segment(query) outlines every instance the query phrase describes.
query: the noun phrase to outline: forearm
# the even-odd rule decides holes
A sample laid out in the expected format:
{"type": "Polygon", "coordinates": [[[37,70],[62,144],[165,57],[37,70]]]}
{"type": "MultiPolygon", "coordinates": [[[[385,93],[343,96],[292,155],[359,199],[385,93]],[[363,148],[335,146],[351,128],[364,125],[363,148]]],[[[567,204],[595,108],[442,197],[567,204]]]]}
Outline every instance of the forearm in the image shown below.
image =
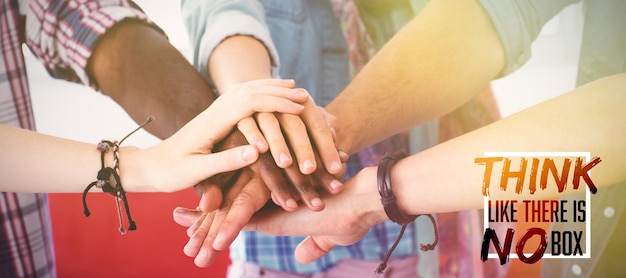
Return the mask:
{"type": "Polygon", "coordinates": [[[112,186],[123,186],[126,192],[172,192],[190,187],[218,173],[233,171],[249,165],[257,159],[258,153],[252,146],[244,146],[218,152],[212,152],[215,145],[231,132],[234,127],[241,119],[246,118],[257,112],[299,114],[305,109],[301,103],[307,102],[308,97],[291,88],[291,83],[278,79],[268,79],[255,81],[235,87],[232,92],[218,99],[215,104],[206,109],[172,136],[152,147],[141,149],[131,146],[120,146],[117,154],[118,160],[114,159],[115,147],[111,145],[102,154],[96,145],[55,137],[0,124],[0,151],[3,155],[0,165],[0,175],[5,183],[0,191],[33,192],[80,192],[93,181],[106,178],[99,172],[103,167],[112,168],[119,174],[119,185],[116,178],[110,178],[112,186]]]}
{"type": "Polygon", "coordinates": [[[149,132],[163,139],[168,137],[212,103],[215,98],[206,82],[192,66],[186,60],[179,51],[170,44],[165,36],[147,25],[135,21],[127,20],[116,25],[101,37],[89,61],[88,70],[98,83],[103,93],[108,95],[125,109],[128,114],[137,122],[141,123],[150,115],[155,117],[157,121],[145,127],[149,132]]]}
{"type": "Polygon", "coordinates": [[[489,81],[496,77],[504,65],[504,53],[498,37],[482,7],[474,1],[457,1],[440,0],[429,2],[425,9],[390,40],[334,101],[327,106],[327,111],[338,117],[338,143],[343,150],[353,153],[387,137],[450,111],[463,103],[488,85],[489,81]]]}
{"type": "MultiPolygon", "coordinates": [[[[626,116],[623,106],[626,101],[626,73],[602,79],[487,126],[450,140],[422,152],[398,161],[390,169],[390,184],[399,209],[407,215],[415,215],[458,211],[482,208],[484,200],[482,191],[485,166],[476,164],[475,159],[484,156],[484,152],[566,152],[579,151],[590,152],[592,157],[600,157],[602,161],[593,168],[593,181],[599,192],[604,187],[626,180],[626,147],[623,143],[626,138],[623,120],[626,116]]],[[[326,197],[326,209],[320,212],[313,212],[302,209],[294,212],[284,212],[270,211],[258,213],[246,228],[274,235],[310,235],[296,249],[295,255],[300,262],[308,263],[321,257],[336,245],[349,245],[361,239],[374,224],[389,220],[382,203],[377,188],[377,167],[367,167],[346,182],[345,191],[341,194],[326,197]],[[331,224],[327,219],[336,219],[331,224]]],[[[506,192],[491,184],[489,192],[490,198],[504,200],[528,200],[547,199],[573,192],[572,179],[574,174],[571,168],[564,193],[559,193],[551,176],[544,189],[538,187],[534,195],[529,194],[529,182],[525,182],[521,194],[517,194],[510,184],[506,192]]],[[[584,192],[587,186],[583,180],[577,192],[584,192]]],[[[512,165],[512,173],[517,171],[512,165]]]]}
{"type": "Polygon", "coordinates": [[[208,67],[208,71],[211,79],[220,94],[228,90],[229,87],[235,84],[248,81],[267,78],[271,77],[271,59],[269,54],[263,43],[250,36],[237,35],[228,38],[221,42],[215,49],[209,58],[208,67]]]}
{"type": "MultiPolygon", "coordinates": [[[[3,187],[1,191],[12,192],[82,192],[88,184],[95,180],[100,166],[100,154],[96,149],[95,145],[42,134],[17,128],[0,125],[0,134],[3,139],[0,145],[0,150],[3,154],[3,158],[0,162],[0,174],[3,178],[3,187]]],[[[107,157],[106,166],[113,167],[111,153],[107,157]]]]}
{"type": "MultiPolygon", "coordinates": [[[[626,174],[623,170],[626,166],[626,147],[622,143],[626,137],[626,130],[620,120],[625,118],[623,104],[626,100],[626,75],[622,74],[597,81],[574,91],[452,140],[400,161],[392,167],[392,183],[394,192],[398,198],[399,206],[411,214],[445,212],[481,208],[483,200],[482,189],[485,166],[474,163],[475,158],[484,157],[484,152],[566,152],[579,151],[590,152],[591,157],[600,157],[602,162],[591,170],[594,184],[599,188],[617,183],[626,179],[626,174]]],[[[499,181],[492,178],[489,192],[492,198],[509,199],[552,198],[558,196],[556,184],[549,177],[546,191],[538,188],[534,195],[529,195],[528,180],[524,184],[522,194],[516,194],[512,189],[514,182],[509,180],[509,189],[505,192],[500,190],[499,181]]],[[[570,171],[565,193],[572,192],[572,180],[573,170],[570,171]]],[[[586,184],[582,180],[579,189],[585,191],[586,184]]],[[[499,170],[494,166],[494,173],[499,170]]]]}

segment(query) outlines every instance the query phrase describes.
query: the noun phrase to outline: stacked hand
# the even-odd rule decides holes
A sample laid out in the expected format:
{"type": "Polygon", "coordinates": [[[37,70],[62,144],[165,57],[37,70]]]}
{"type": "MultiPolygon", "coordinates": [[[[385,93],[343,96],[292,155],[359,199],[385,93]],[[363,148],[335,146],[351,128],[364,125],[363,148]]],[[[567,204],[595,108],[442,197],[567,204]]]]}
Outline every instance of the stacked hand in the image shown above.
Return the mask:
{"type": "MultiPolygon", "coordinates": [[[[287,212],[279,208],[267,206],[255,214],[245,226],[238,226],[238,229],[253,230],[273,235],[288,236],[309,235],[297,248],[295,252],[296,259],[303,263],[309,263],[319,258],[338,245],[346,246],[354,243],[361,239],[373,225],[388,219],[381,204],[375,184],[376,178],[376,167],[369,167],[361,171],[355,176],[346,182],[344,193],[335,195],[322,194],[327,208],[322,211],[315,211],[302,207],[292,212],[287,212]]],[[[209,233],[208,238],[206,228],[219,213],[205,213],[201,211],[183,208],[177,208],[174,212],[174,218],[177,223],[190,228],[187,231],[191,239],[184,252],[194,250],[198,255],[195,262],[200,267],[208,266],[216,254],[216,248],[226,248],[225,242],[219,237],[213,241],[214,237],[209,233]],[[200,241],[206,238],[205,243],[200,241]]],[[[246,195],[251,196],[260,191],[248,190],[246,195]]],[[[254,209],[249,208],[245,213],[248,218],[254,209]]],[[[233,209],[229,213],[236,213],[233,209]]],[[[243,202],[248,200],[237,200],[243,202]]]]}
{"type": "MultiPolygon", "coordinates": [[[[199,208],[201,215],[193,214],[195,223],[180,222],[179,219],[189,219],[180,214],[187,210],[175,210],[174,216],[181,225],[192,226],[187,230],[190,239],[184,250],[185,254],[195,258],[195,265],[202,267],[210,265],[220,250],[228,248],[253,215],[267,204],[270,199],[285,210],[292,211],[298,209],[298,201],[302,202],[311,210],[318,211],[324,209],[325,205],[318,192],[320,188],[331,194],[337,194],[343,190],[343,184],[338,180],[343,174],[343,164],[347,159],[347,155],[337,150],[334,143],[334,135],[331,128],[334,117],[315,105],[309,97],[303,104],[305,108],[299,115],[284,113],[258,113],[254,115],[255,121],[251,121],[252,117],[242,120],[238,125],[238,130],[220,144],[220,149],[229,149],[246,144],[254,144],[261,153],[257,161],[248,167],[232,172],[214,177],[196,186],[196,190],[201,196],[199,208]],[[292,163],[291,154],[294,154],[298,163],[292,163]]],[[[303,89],[296,89],[303,93],[308,95],[303,89]]],[[[295,86],[292,81],[287,86],[295,86]]]]}

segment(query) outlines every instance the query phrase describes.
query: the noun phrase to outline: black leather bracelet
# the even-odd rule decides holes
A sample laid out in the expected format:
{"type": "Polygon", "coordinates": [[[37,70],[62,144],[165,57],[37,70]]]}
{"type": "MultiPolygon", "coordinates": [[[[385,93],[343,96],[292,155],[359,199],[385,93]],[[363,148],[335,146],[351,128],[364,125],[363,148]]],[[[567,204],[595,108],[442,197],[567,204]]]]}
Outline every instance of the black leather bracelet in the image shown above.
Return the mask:
{"type": "MultiPolygon", "coordinates": [[[[407,156],[404,152],[398,151],[399,152],[386,153],[379,163],[377,173],[378,189],[385,212],[391,221],[402,226],[399,234],[395,241],[388,251],[385,257],[375,271],[376,274],[381,274],[385,269],[393,251],[394,251],[403,235],[407,225],[423,214],[419,215],[407,215],[402,212],[398,206],[395,197],[391,188],[391,181],[390,174],[391,168],[396,161],[406,157],[407,156]]],[[[428,214],[424,216],[427,216],[433,224],[434,230],[434,242],[430,244],[420,244],[420,249],[423,251],[434,250],[434,249],[438,242],[438,235],[436,223],[433,215],[428,214]]]]}
{"type": "Polygon", "coordinates": [[[391,168],[396,161],[406,157],[407,156],[404,152],[398,151],[399,152],[386,153],[380,162],[377,171],[378,189],[384,209],[389,219],[395,223],[402,225],[414,221],[417,217],[417,215],[405,215],[400,209],[397,204],[395,195],[393,193],[391,186],[391,180],[390,176],[391,168]]]}

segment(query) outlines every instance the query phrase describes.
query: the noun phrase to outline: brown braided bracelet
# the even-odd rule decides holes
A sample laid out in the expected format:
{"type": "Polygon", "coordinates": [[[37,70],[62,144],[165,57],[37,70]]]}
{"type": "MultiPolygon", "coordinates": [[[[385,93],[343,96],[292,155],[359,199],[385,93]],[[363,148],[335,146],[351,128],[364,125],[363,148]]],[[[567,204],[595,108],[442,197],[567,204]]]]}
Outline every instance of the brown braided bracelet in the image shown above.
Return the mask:
{"type": "Polygon", "coordinates": [[[146,125],[154,120],[154,116],[149,116],[146,121],[118,142],[116,141],[101,140],[97,145],[97,149],[100,153],[101,169],[98,171],[96,180],[89,184],[83,191],[82,199],[84,214],[87,218],[91,214],[87,205],[87,194],[94,186],[103,190],[102,191],[110,194],[115,197],[116,204],[120,225],[119,230],[121,234],[127,233],[123,226],[123,219],[121,211],[120,202],[123,202],[126,214],[129,224],[128,230],[132,231],[137,229],[135,221],[132,219],[125,190],[123,188],[119,174],[119,148],[123,141],[131,135],[146,125]],[[114,167],[105,167],[105,153],[111,149],[113,149],[113,153],[114,167]],[[115,183],[111,184],[111,176],[113,176],[115,183]]]}
{"type": "MultiPolygon", "coordinates": [[[[375,271],[376,274],[381,274],[386,267],[392,253],[394,251],[403,235],[407,225],[423,214],[417,215],[407,215],[402,212],[398,206],[394,195],[391,188],[391,178],[390,176],[391,168],[396,161],[406,157],[407,156],[404,152],[398,151],[399,152],[386,153],[378,165],[377,174],[378,189],[385,212],[391,221],[400,225],[402,225],[400,232],[394,243],[390,248],[384,259],[375,271]]],[[[420,249],[423,251],[434,250],[434,249],[438,242],[438,233],[435,220],[432,214],[428,214],[426,215],[431,221],[434,228],[434,242],[430,244],[420,244],[420,249]]]]}

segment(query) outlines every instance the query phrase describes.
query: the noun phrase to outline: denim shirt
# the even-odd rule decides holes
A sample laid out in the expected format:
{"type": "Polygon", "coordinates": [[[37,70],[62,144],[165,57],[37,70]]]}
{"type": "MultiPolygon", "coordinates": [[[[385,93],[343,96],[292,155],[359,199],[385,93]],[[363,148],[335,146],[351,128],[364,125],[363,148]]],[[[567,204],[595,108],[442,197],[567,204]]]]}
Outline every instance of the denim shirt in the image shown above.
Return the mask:
{"type": "Polygon", "coordinates": [[[229,36],[246,35],[256,38],[265,45],[272,59],[272,72],[275,77],[295,79],[297,85],[308,90],[318,106],[326,106],[346,86],[350,79],[346,44],[338,22],[327,1],[317,1],[295,0],[291,1],[269,0],[251,0],[211,1],[182,0],[182,16],[189,34],[194,53],[193,63],[207,81],[211,82],[207,65],[209,56],[218,44],[229,36]]]}
{"type": "MultiPolygon", "coordinates": [[[[207,81],[211,82],[207,67],[208,58],[215,47],[227,37],[240,34],[252,36],[264,43],[272,59],[274,74],[283,78],[293,78],[298,86],[307,89],[317,104],[324,107],[349,83],[349,66],[346,43],[340,24],[333,11],[329,1],[311,0],[292,0],[288,1],[270,0],[255,1],[251,0],[210,1],[196,0],[182,0],[182,15],[190,36],[191,44],[194,49],[194,64],[207,81]]],[[[375,225],[362,240],[351,246],[337,246],[330,253],[311,264],[299,264],[294,257],[294,249],[304,237],[269,236],[256,232],[242,231],[230,248],[231,260],[254,263],[267,268],[301,274],[323,272],[344,259],[377,261],[382,259],[398,234],[401,227],[391,221],[375,225]]],[[[418,253],[414,226],[410,225],[399,245],[393,253],[393,257],[402,257],[418,253]]],[[[356,174],[362,165],[358,167],[350,167],[346,177],[356,174]]],[[[430,235],[432,228],[428,222],[430,235]]]]}
{"type": "MultiPolygon", "coordinates": [[[[502,75],[509,74],[524,64],[530,57],[530,45],[537,36],[544,24],[565,7],[578,1],[583,3],[584,24],[576,84],[580,86],[603,77],[626,72],[626,1],[619,0],[601,1],[586,0],[582,1],[570,0],[536,1],[520,0],[513,1],[479,0],[490,16],[505,49],[506,65],[502,75]]],[[[626,194],[626,181],[598,190],[597,194],[591,196],[591,219],[586,220],[591,222],[591,259],[553,259],[542,261],[542,277],[604,277],[623,276],[626,269],[623,263],[625,241],[622,234],[626,231],[626,203],[623,198],[626,194]]],[[[554,223],[552,227],[561,230],[583,230],[584,223],[567,222],[569,223],[554,223]]],[[[572,195],[563,198],[570,200],[582,199],[580,196],[572,195]]]]}

